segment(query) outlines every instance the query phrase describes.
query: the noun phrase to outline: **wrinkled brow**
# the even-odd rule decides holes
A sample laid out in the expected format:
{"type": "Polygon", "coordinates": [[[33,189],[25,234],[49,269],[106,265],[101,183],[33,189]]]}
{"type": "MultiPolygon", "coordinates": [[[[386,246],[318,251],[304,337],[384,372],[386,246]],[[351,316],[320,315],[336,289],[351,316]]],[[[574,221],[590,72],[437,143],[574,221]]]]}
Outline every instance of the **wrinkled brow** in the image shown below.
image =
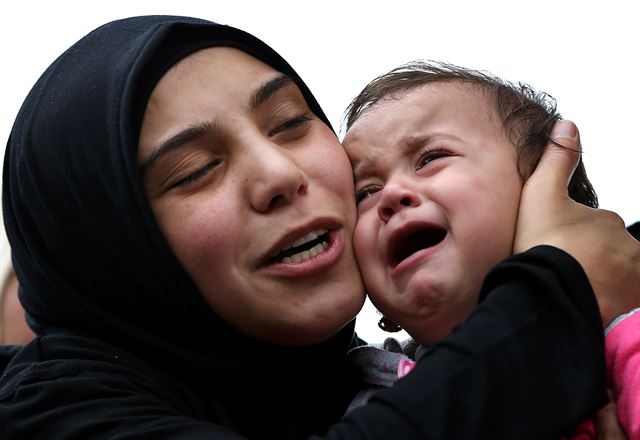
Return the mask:
{"type": "Polygon", "coordinates": [[[215,130],[215,124],[208,122],[201,122],[193,125],[181,131],[164,142],[158,147],[153,149],[153,152],[147,160],[138,167],[143,178],[150,168],[162,157],[184,146],[193,141],[198,139],[215,130]]]}
{"type": "Polygon", "coordinates": [[[359,160],[355,163],[352,162],[352,168],[353,172],[354,182],[356,182],[375,173],[375,171],[377,168],[377,162],[375,158],[367,157],[359,160]]]}

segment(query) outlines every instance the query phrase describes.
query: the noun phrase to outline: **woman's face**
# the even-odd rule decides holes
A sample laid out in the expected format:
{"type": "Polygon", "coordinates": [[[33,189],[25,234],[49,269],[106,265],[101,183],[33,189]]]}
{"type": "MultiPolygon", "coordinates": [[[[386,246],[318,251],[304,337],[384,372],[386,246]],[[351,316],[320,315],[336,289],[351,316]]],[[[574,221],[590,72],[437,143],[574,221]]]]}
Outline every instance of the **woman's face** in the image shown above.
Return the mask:
{"type": "Polygon", "coordinates": [[[224,46],[199,51],[177,63],[159,81],[149,100],[142,125],[138,156],[146,191],[160,226],[169,244],[207,302],[228,323],[247,334],[265,341],[289,345],[313,344],[328,339],[357,314],[364,300],[364,291],[355,261],[352,239],[356,216],[351,168],[347,157],[333,132],[311,112],[297,86],[288,77],[241,51],[224,46]]]}

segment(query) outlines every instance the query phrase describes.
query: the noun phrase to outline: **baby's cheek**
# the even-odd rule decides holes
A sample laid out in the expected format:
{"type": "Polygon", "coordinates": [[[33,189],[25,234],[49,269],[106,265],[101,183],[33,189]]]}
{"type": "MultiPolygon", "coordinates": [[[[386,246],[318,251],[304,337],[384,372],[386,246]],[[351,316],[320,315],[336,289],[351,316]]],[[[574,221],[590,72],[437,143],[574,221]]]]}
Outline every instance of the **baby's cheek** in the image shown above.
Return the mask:
{"type": "Polygon", "coordinates": [[[358,265],[368,289],[369,289],[376,273],[380,273],[381,269],[379,257],[379,252],[376,252],[377,243],[376,232],[365,214],[364,216],[359,217],[355,227],[354,240],[354,247],[358,265]]]}
{"type": "Polygon", "coordinates": [[[354,240],[354,247],[358,261],[359,265],[361,261],[366,256],[366,252],[367,246],[370,246],[369,239],[372,238],[367,236],[366,229],[365,220],[358,216],[357,222],[355,228],[353,240],[354,240]]]}

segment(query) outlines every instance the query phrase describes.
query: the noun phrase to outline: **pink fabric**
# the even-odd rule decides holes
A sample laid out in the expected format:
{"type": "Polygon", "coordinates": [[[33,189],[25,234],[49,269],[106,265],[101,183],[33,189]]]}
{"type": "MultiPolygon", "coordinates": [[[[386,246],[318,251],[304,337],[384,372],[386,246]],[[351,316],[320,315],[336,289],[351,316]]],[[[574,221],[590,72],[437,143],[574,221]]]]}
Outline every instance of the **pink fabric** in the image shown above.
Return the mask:
{"type": "MultiPolygon", "coordinates": [[[[617,407],[617,417],[628,438],[635,440],[640,439],[640,309],[637,309],[613,325],[606,336],[605,340],[607,375],[607,383],[613,394],[617,407]]],[[[597,438],[594,424],[591,419],[581,424],[576,430],[571,438],[573,440],[589,440],[597,438]]]]}
{"type": "Polygon", "coordinates": [[[640,311],[636,310],[633,314],[629,315],[615,326],[606,337],[606,355],[608,384],[614,395],[617,405],[618,418],[629,439],[640,439],[640,311]]]}
{"type": "Polygon", "coordinates": [[[407,374],[414,368],[415,364],[416,363],[412,361],[407,359],[401,359],[398,365],[398,378],[402,378],[403,377],[407,374]]]}
{"type": "Polygon", "coordinates": [[[597,439],[595,427],[593,420],[587,420],[578,426],[572,435],[571,440],[593,440],[597,439]]]}

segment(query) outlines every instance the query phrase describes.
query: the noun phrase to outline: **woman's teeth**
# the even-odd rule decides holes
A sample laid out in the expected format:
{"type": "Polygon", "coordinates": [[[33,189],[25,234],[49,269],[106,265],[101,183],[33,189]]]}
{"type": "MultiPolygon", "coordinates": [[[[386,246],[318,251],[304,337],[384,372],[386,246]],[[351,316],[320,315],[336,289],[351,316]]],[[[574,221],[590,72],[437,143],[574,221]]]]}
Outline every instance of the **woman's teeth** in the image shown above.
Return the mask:
{"type": "Polygon", "coordinates": [[[322,253],[329,246],[328,230],[317,230],[309,233],[297,240],[289,247],[281,252],[275,257],[275,261],[287,264],[293,264],[301,262],[322,253]]]}
{"type": "Polygon", "coordinates": [[[319,231],[314,231],[310,232],[300,239],[296,241],[288,248],[284,250],[285,252],[290,249],[300,246],[306,243],[316,239],[320,236],[327,233],[329,231],[325,230],[317,230],[319,231]]]}
{"type": "Polygon", "coordinates": [[[298,263],[305,260],[317,255],[324,251],[328,246],[328,242],[324,241],[317,244],[310,249],[290,256],[283,258],[282,263],[298,263]]]}

